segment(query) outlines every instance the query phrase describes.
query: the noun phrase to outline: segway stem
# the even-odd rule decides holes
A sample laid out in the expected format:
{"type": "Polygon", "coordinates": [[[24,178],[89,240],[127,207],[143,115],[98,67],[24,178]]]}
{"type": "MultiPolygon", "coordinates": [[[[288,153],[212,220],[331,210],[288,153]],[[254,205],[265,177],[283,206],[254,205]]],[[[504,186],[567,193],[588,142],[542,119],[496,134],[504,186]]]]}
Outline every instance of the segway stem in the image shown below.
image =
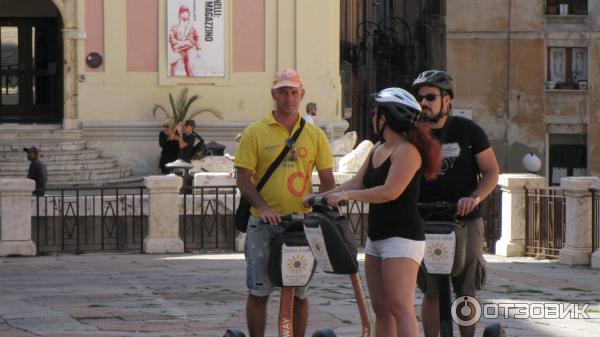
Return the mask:
{"type": "Polygon", "coordinates": [[[293,334],[294,305],[295,287],[281,287],[281,293],[279,315],[279,320],[278,329],[280,337],[293,337],[294,333],[293,334]]]}
{"type": "Polygon", "coordinates": [[[371,329],[369,313],[367,303],[365,298],[363,289],[359,273],[355,273],[350,275],[349,275],[353,287],[356,300],[361,319],[362,329],[362,337],[370,337],[370,333],[371,329]]]}
{"type": "Polygon", "coordinates": [[[450,279],[449,275],[443,275],[439,277],[439,300],[438,298],[440,325],[440,337],[453,337],[453,323],[451,315],[452,299],[452,295],[450,279]]]}

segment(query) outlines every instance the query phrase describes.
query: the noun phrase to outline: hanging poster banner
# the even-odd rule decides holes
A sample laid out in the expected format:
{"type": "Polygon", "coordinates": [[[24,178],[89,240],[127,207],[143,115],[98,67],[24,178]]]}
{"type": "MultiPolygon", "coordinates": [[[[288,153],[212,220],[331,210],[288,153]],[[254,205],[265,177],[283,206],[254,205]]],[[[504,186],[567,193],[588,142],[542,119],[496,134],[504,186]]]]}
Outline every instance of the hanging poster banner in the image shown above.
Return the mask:
{"type": "Polygon", "coordinates": [[[169,76],[186,77],[224,77],[224,6],[222,0],[167,0],[167,26],[168,30],[167,41],[168,64],[167,69],[169,76]]]}

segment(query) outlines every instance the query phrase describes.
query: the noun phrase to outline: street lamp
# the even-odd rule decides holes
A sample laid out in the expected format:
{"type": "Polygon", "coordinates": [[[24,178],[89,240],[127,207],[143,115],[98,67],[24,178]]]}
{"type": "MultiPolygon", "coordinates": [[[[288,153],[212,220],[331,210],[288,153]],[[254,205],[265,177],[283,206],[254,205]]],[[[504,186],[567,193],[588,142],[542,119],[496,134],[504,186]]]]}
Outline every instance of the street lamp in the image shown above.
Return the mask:
{"type": "Polygon", "coordinates": [[[541,168],[542,164],[540,159],[537,155],[532,152],[530,152],[524,156],[522,160],[522,163],[526,170],[531,173],[535,173],[539,171],[541,168]]]}

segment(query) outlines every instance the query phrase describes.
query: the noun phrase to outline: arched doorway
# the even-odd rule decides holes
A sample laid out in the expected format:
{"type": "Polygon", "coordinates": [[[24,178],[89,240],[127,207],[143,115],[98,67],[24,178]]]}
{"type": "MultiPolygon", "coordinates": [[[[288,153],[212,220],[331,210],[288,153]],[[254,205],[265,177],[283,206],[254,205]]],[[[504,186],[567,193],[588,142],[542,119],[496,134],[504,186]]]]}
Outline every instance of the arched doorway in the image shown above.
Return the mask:
{"type": "Polygon", "coordinates": [[[26,0],[16,2],[0,1],[0,122],[33,123],[62,123],[63,113],[63,44],[62,32],[63,24],[59,10],[52,1],[26,0]]]}

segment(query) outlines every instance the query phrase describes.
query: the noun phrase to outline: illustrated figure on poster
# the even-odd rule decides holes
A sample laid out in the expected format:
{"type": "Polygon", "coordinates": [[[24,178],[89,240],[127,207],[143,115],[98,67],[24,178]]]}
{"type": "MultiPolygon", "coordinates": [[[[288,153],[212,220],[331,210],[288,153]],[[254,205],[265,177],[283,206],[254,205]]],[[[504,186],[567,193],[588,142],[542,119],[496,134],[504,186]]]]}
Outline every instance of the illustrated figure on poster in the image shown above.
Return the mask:
{"type": "Polygon", "coordinates": [[[178,66],[182,64],[185,71],[185,76],[194,76],[193,70],[192,59],[199,57],[200,46],[199,45],[199,36],[198,32],[190,20],[190,10],[187,6],[183,5],[179,8],[178,17],[178,23],[174,25],[170,28],[168,39],[171,51],[174,58],[170,62],[170,75],[173,76],[178,75],[176,72],[178,66]]]}

